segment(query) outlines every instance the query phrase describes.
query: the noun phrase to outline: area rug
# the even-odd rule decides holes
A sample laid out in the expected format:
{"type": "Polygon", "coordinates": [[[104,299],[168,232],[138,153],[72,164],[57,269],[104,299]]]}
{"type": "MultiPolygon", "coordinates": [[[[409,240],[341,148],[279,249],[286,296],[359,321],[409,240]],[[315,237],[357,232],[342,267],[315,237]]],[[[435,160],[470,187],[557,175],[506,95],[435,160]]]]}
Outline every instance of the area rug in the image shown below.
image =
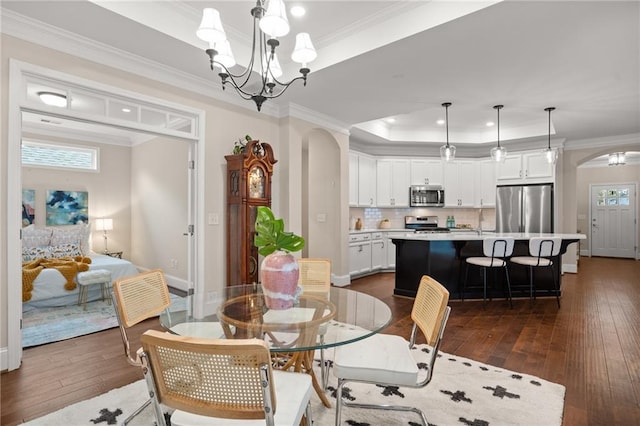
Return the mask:
{"type": "MultiPolygon", "coordinates": [[[[86,311],[80,305],[33,309],[23,312],[23,325],[22,336],[24,348],[60,341],[93,333],[118,326],[118,324],[113,305],[101,300],[86,303],[86,311]]],[[[185,299],[172,294],[172,309],[184,309],[185,299]]]]}
{"type": "MultiPolygon", "coordinates": [[[[423,389],[396,388],[357,384],[349,384],[344,391],[350,400],[416,406],[424,410],[431,426],[469,425],[474,426],[502,425],[507,426],[561,426],[565,391],[564,386],[535,377],[484,364],[457,356],[441,353],[436,363],[432,382],[423,389]]],[[[25,424],[30,426],[47,425],[103,425],[118,424],[144,402],[148,396],[144,380],[134,383],[89,400],[75,404],[25,424]]],[[[350,426],[399,425],[415,426],[420,424],[419,416],[414,413],[408,413],[374,410],[366,410],[344,407],[341,424],[350,426]]],[[[325,408],[314,393],[311,403],[315,426],[329,426],[334,424],[335,408],[325,408]]],[[[146,408],[130,425],[152,425],[154,420],[151,408],[146,408]]],[[[425,352],[431,349],[423,345],[417,345],[414,356],[419,366],[426,360],[425,352]]],[[[331,374],[327,392],[334,407],[336,380],[331,374]]]]}

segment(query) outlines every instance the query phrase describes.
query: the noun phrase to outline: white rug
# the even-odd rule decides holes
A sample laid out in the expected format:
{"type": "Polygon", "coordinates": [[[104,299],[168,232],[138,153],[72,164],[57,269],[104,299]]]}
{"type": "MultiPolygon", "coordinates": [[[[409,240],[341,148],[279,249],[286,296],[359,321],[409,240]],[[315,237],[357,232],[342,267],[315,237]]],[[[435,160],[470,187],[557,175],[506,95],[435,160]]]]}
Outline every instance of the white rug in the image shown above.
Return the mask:
{"type": "MultiPolygon", "coordinates": [[[[489,425],[522,426],[561,426],[565,391],[565,387],[536,377],[510,371],[441,352],[440,358],[436,361],[434,375],[431,383],[422,389],[384,388],[349,383],[349,396],[357,401],[374,402],[416,406],[424,410],[431,426],[461,425],[484,426],[489,425]]],[[[30,422],[29,426],[62,425],[71,426],[119,424],[147,399],[146,384],[142,380],[92,399],[81,402],[30,422]],[[112,422],[107,421],[114,416],[112,422]]],[[[420,425],[417,414],[375,410],[363,410],[344,407],[342,418],[343,425],[353,426],[396,425],[420,425]]],[[[312,398],[314,426],[329,426],[334,424],[335,408],[329,409],[322,406],[315,393],[312,398]]],[[[153,425],[152,409],[147,408],[131,425],[153,425]]],[[[336,379],[331,374],[328,393],[334,407],[336,379]]],[[[426,358],[422,350],[429,350],[425,345],[419,345],[414,353],[418,364],[426,358]]]]}

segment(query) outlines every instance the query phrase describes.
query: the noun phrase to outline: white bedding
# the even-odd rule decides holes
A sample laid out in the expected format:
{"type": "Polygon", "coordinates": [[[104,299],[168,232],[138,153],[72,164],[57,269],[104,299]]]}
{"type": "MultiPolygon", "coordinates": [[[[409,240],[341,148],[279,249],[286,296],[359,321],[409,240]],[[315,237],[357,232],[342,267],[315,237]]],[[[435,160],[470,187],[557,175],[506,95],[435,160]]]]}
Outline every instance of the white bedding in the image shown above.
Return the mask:
{"type": "MultiPolygon", "coordinates": [[[[78,287],[71,291],[65,290],[64,287],[66,280],[58,270],[54,269],[44,269],[38,275],[33,284],[32,299],[23,304],[23,309],[60,306],[65,306],[77,303],[78,291],[78,287]]],[[[90,266],[90,270],[97,269],[106,269],[112,272],[112,281],[124,277],[133,275],[139,272],[132,263],[126,260],[116,258],[99,254],[93,253],[89,256],[92,260],[90,266]]],[[[91,286],[89,289],[89,300],[94,300],[100,296],[100,286],[91,286]]]]}

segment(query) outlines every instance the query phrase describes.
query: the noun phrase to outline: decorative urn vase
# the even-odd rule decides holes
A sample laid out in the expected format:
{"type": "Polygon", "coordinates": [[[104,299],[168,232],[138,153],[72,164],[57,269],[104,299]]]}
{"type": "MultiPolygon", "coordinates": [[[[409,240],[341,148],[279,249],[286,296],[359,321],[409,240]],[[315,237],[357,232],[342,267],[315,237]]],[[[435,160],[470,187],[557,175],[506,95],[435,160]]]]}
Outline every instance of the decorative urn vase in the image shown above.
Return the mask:
{"type": "Polygon", "coordinates": [[[269,309],[282,310],[291,308],[296,302],[301,290],[298,286],[299,271],[298,264],[294,256],[288,253],[279,250],[267,255],[263,260],[261,264],[261,280],[266,304],[269,309]]]}

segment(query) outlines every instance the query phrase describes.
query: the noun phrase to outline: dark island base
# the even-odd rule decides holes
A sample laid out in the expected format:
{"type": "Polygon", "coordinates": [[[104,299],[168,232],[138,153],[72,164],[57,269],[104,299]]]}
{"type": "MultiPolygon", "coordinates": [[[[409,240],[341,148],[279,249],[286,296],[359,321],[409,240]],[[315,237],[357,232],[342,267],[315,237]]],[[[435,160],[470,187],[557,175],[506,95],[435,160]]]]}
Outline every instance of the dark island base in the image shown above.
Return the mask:
{"type": "MultiPolygon", "coordinates": [[[[463,294],[465,299],[483,299],[483,284],[481,268],[473,265],[469,265],[468,280],[462,293],[466,264],[465,259],[474,256],[482,256],[482,240],[462,241],[439,241],[394,239],[393,242],[396,246],[396,270],[394,295],[415,297],[418,285],[423,275],[430,276],[438,281],[450,291],[450,299],[460,299],[463,294]]],[[[553,258],[554,268],[534,268],[534,296],[539,297],[556,297],[552,273],[555,274],[561,292],[560,255],[553,258]]],[[[530,293],[528,267],[508,262],[509,275],[513,297],[529,297],[530,293]]],[[[507,294],[506,280],[503,268],[487,268],[487,298],[506,298],[507,294]]],[[[513,256],[529,256],[528,240],[516,240],[513,256]]],[[[561,254],[565,253],[567,246],[574,240],[563,240],[561,254]]]]}

